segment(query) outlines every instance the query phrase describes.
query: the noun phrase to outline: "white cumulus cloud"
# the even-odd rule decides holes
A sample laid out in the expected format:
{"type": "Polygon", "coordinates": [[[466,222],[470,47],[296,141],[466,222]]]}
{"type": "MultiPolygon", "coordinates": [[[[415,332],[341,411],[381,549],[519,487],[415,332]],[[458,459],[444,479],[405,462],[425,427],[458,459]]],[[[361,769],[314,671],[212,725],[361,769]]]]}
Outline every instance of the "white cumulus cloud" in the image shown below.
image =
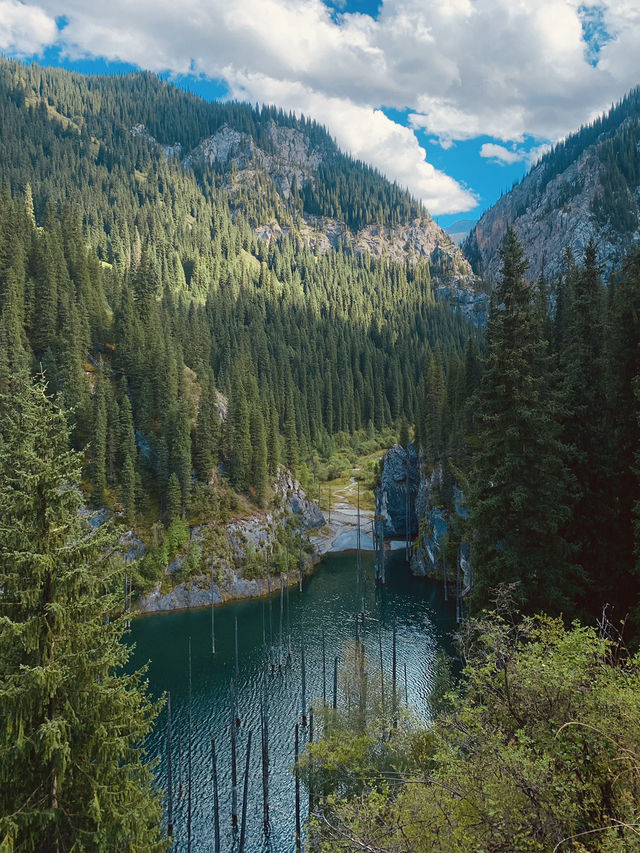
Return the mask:
{"type": "Polygon", "coordinates": [[[300,110],[324,123],[347,152],[365,158],[428,202],[433,213],[471,209],[473,194],[429,164],[412,130],[423,131],[446,147],[458,141],[488,135],[510,153],[529,136],[544,142],[557,140],[600,113],[640,81],[640,1],[631,0],[383,0],[378,17],[330,10],[319,0],[180,0],[111,0],[107,3],[90,0],[0,0],[0,47],[24,53],[57,39],[70,56],[98,56],[130,62],[151,70],[200,74],[225,80],[233,92],[251,98],[272,100],[284,107],[300,110]],[[600,32],[597,51],[585,35],[585,22],[598,19],[600,32]],[[410,114],[410,129],[384,116],[383,108],[410,114]],[[59,35],[55,30],[54,19],[64,14],[68,24],[59,35]]]}
{"type": "Polygon", "coordinates": [[[18,55],[38,54],[47,46],[55,41],[58,30],[54,19],[39,7],[22,3],[15,0],[0,0],[0,49],[18,55]]]}
{"type": "Polygon", "coordinates": [[[522,161],[524,158],[522,152],[511,150],[501,145],[492,143],[484,143],[479,152],[481,157],[493,160],[505,165],[511,164],[522,161]]]}
{"type": "Polygon", "coordinates": [[[488,159],[503,165],[511,165],[519,162],[523,162],[530,165],[538,161],[550,148],[549,144],[544,144],[528,149],[517,147],[508,148],[502,145],[491,143],[485,143],[480,147],[479,155],[483,158],[488,159]]]}
{"type": "Polygon", "coordinates": [[[468,190],[426,161],[426,153],[410,129],[392,121],[379,109],[364,105],[357,105],[344,98],[330,97],[309,90],[299,83],[286,83],[258,75],[229,75],[232,96],[239,99],[277,103],[286,109],[309,115],[330,128],[338,145],[356,157],[374,166],[389,178],[403,187],[408,187],[433,213],[446,213],[472,209],[477,203],[475,196],[468,190]]]}

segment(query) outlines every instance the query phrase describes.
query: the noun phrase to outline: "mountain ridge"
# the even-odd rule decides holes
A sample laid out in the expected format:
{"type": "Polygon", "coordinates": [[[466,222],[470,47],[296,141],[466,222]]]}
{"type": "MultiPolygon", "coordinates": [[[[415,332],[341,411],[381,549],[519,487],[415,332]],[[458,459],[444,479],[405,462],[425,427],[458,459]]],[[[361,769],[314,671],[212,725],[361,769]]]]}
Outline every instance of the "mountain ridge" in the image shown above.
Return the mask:
{"type": "MultiPolygon", "coordinates": [[[[278,217],[254,224],[253,231],[259,238],[267,241],[288,236],[293,232],[314,252],[324,253],[340,246],[353,250],[355,254],[365,254],[413,263],[419,258],[431,261],[435,276],[443,286],[455,284],[465,289],[472,289],[474,282],[472,270],[453,238],[433,220],[426,210],[402,223],[384,222],[370,222],[354,230],[344,219],[307,212],[299,204],[283,224],[278,217]]],[[[225,123],[212,135],[203,139],[192,149],[185,154],[179,141],[171,144],[157,140],[142,123],[132,126],[131,133],[158,147],[167,159],[176,158],[185,169],[222,168],[229,169],[224,186],[230,193],[258,182],[266,174],[284,203],[296,198],[304,184],[318,181],[317,169],[325,159],[322,153],[299,129],[279,126],[272,119],[267,126],[267,134],[273,146],[271,151],[262,149],[250,134],[239,131],[225,123]]]]}
{"type": "Polygon", "coordinates": [[[499,249],[508,226],[513,225],[523,245],[529,263],[528,276],[534,279],[543,274],[551,279],[561,273],[568,248],[576,260],[581,260],[591,238],[599,244],[599,260],[607,274],[617,267],[627,253],[640,238],[638,231],[640,212],[640,87],[629,93],[604,116],[573,134],[541,158],[525,177],[483,214],[463,245],[463,249],[474,270],[491,283],[496,283],[500,268],[499,249]]]}

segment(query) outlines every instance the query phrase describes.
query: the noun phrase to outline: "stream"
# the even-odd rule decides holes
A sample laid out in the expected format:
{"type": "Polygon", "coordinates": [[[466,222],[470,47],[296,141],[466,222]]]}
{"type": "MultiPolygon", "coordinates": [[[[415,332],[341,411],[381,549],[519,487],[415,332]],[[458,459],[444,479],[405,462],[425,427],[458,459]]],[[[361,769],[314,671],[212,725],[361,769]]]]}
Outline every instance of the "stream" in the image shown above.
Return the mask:
{"type": "MultiPolygon", "coordinates": [[[[191,647],[192,688],[191,693],[191,851],[214,851],[213,790],[211,764],[211,738],[216,738],[222,851],[238,850],[238,837],[231,828],[231,752],[232,682],[242,723],[237,730],[238,770],[238,815],[242,807],[242,787],[248,732],[252,733],[245,853],[267,850],[284,853],[295,850],[294,732],[296,722],[301,722],[301,643],[306,661],[306,708],[323,698],[322,638],[324,630],[326,658],[324,693],[332,702],[334,657],[341,659],[355,636],[355,614],[363,607],[356,588],[356,556],[353,551],[327,554],[300,592],[296,586],[289,591],[288,621],[286,590],[282,598],[282,643],[280,647],[280,586],[274,582],[270,607],[267,599],[237,601],[215,608],[216,655],[212,655],[210,609],[164,613],[135,620],[132,625],[133,665],[139,667],[149,662],[148,677],[153,697],[171,692],[174,851],[188,851],[189,643],[191,647]],[[270,768],[270,825],[268,837],[263,830],[260,702],[267,683],[270,768]],[[235,619],[238,627],[238,670],[236,674],[235,619]],[[291,661],[287,663],[289,644],[287,620],[290,624],[291,661]]],[[[387,555],[387,586],[376,593],[373,582],[373,555],[365,552],[361,558],[367,575],[364,622],[358,625],[371,677],[380,677],[379,639],[381,634],[386,683],[391,684],[393,619],[397,627],[398,692],[405,698],[404,664],[407,672],[406,691],[409,706],[420,719],[429,720],[429,696],[438,648],[447,646],[455,625],[454,603],[444,602],[441,586],[411,575],[400,551],[387,555]]],[[[167,712],[164,708],[147,743],[149,758],[158,760],[157,779],[165,794],[164,825],[167,819],[167,712]]],[[[302,785],[301,797],[303,829],[308,810],[308,793],[302,785]]],[[[300,726],[301,750],[305,748],[309,728],[300,726]]],[[[338,706],[346,700],[339,694],[338,706]]]]}

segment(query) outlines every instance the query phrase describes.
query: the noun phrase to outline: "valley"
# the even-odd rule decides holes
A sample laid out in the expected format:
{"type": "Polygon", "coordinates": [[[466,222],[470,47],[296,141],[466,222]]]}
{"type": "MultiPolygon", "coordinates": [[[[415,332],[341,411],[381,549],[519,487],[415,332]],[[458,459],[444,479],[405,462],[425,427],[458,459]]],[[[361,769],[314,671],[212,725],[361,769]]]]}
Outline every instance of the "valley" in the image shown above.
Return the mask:
{"type": "Polygon", "coordinates": [[[0,57],[0,847],[3,851],[204,850],[411,853],[537,853],[589,835],[598,853],[634,850],[640,793],[637,756],[640,739],[640,589],[637,557],[640,538],[640,255],[638,245],[638,89],[634,89],[606,114],[562,140],[480,217],[459,247],[411,192],[342,150],[321,123],[272,106],[205,100],[150,73],[86,75],[0,57]]]}

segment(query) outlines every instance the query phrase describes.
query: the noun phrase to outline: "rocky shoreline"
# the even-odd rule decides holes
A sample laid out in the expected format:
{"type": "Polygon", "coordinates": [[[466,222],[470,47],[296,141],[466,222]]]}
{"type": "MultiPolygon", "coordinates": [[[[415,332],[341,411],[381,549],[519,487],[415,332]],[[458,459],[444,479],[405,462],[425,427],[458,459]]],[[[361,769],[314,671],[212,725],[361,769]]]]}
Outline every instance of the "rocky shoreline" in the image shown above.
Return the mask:
{"type": "MultiPolygon", "coordinates": [[[[165,578],[138,600],[137,609],[140,615],[212,606],[236,600],[264,597],[284,584],[294,588],[299,582],[299,571],[280,571],[273,566],[271,577],[245,577],[242,569],[237,567],[249,550],[263,560],[265,550],[273,545],[279,529],[290,519],[295,519],[307,542],[302,571],[303,578],[310,576],[326,554],[355,550],[357,546],[357,509],[354,501],[357,485],[355,477],[334,492],[329,521],[287,470],[281,469],[276,488],[277,508],[230,522],[225,529],[231,551],[231,559],[219,561],[213,570],[213,557],[204,554],[205,571],[167,588],[167,581],[173,571],[180,568],[180,557],[167,567],[165,578]]],[[[414,542],[411,569],[413,575],[431,577],[436,575],[441,542],[447,530],[446,514],[433,503],[434,490],[440,482],[442,472],[438,468],[428,476],[424,473],[422,461],[414,445],[410,444],[406,450],[397,444],[386,453],[381,486],[378,492],[378,514],[382,517],[389,550],[404,547],[407,520],[406,483],[409,482],[409,536],[414,542]]],[[[373,551],[371,527],[374,512],[361,508],[360,547],[365,551],[373,551]]],[[[205,545],[208,526],[191,528],[191,540],[205,545]]],[[[465,513],[462,494],[456,488],[456,511],[463,518],[465,513]]],[[[469,585],[468,559],[462,559],[464,584],[469,585]]]]}
{"type": "MultiPolygon", "coordinates": [[[[274,567],[269,581],[266,577],[244,577],[247,562],[253,559],[255,563],[263,565],[268,551],[272,549],[284,527],[292,519],[303,536],[324,525],[324,517],[318,505],[309,499],[300,485],[285,468],[281,468],[275,487],[275,508],[243,518],[237,518],[221,528],[216,522],[191,528],[189,547],[197,546],[202,556],[202,571],[191,575],[186,580],[171,584],[170,577],[180,571],[188,559],[189,550],[181,552],[165,569],[165,576],[148,592],[139,598],[136,607],[139,614],[148,614],[217,605],[228,601],[260,597],[268,594],[269,586],[278,588],[284,580],[292,587],[298,583],[298,572],[280,572],[274,567]],[[212,536],[223,542],[224,556],[212,552],[208,544],[212,536]]],[[[305,560],[303,567],[303,576],[313,568],[313,561],[305,560]]]]}

